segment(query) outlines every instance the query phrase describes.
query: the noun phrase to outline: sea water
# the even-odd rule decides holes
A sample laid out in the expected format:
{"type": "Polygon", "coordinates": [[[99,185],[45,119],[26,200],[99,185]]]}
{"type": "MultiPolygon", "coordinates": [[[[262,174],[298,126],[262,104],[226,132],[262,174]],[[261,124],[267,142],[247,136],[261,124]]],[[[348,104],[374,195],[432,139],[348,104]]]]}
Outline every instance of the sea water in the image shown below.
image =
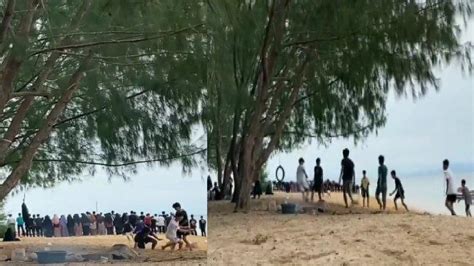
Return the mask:
{"type": "MultiPolygon", "coordinates": [[[[442,172],[439,175],[399,177],[405,191],[405,201],[409,208],[410,209],[421,211],[425,211],[434,214],[450,214],[448,210],[445,206],[446,181],[442,172]]],[[[474,190],[474,173],[454,173],[454,182],[456,191],[461,185],[461,180],[465,178],[467,187],[471,190],[474,190]]],[[[458,215],[465,215],[465,204],[463,200],[454,204],[455,210],[458,215]]],[[[371,184],[369,190],[371,197],[375,196],[376,182],[376,178],[371,178],[370,181],[371,184]]],[[[388,193],[392,193],[395,187],[393,179],[389,176],[387,177],[388,187],[388,193]]],[[[387,196],[387,201],[393,201],[393,196],[391,197],[387,196]]],[[[399,202],[398,204],[399,208],[403,208],[399,202]]],[[[376,202],[371,202],[371,204],[376,204],[376,202]]]]}

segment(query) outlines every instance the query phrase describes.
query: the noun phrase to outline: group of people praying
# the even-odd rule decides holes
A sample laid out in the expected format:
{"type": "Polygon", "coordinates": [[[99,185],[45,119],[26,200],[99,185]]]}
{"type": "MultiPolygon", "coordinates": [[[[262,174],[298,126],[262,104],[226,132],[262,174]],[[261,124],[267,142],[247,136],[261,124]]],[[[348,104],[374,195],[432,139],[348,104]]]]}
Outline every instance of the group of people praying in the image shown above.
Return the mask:
{"type": "Polygon", "coordinates": [[[177,244],[181,247],[184,241],[190,249],[191,248],[186,238],[187,235],[197,235],[197,228],[198,224],[201,236],[206,236],[206,221],[202,215],[198,222],[192,214],[189,220],[187,214],[181,207],[179,203],[174,203],[172,207],[177,212],[168,214],[163,211],[160,215],[141,212],[140,215],[133,211],[121,215],[113,211],[106,213],[87,212],[82,214],[66,215],[59,216],[55,214],[52,218],[48,215],[42,217],[38,213],[25,218],[20,212],[16,218],[9,214],[7,220],[8,226],[5,241],[12,241],[19,240],[20,237],[60,237],[132,234],[138,248],[144,248],[146,243],[152,243],[152,247],[155,248],[158,238],[155,234],[165,234],[170,242],[177,244]]]}

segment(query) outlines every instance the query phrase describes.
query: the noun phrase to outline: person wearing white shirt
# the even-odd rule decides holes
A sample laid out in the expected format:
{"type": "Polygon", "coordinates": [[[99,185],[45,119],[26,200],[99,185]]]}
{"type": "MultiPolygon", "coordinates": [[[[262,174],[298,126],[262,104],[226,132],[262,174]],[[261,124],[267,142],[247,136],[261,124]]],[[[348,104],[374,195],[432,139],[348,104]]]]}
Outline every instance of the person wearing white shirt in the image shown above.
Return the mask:
{"type": "Polygon", "coordinates": [[[448,169],[449,167],[449,162],[446,158],[443,162],[443,165],[444,175],[446,182],[446,196],[445,205],[451,213],[452,216],[456,215],[455,211],[454,210],[453,205],[457,198],[456,192],[454,188],[455,181],[452,172],[448,169]]]}
{"type": "Polygon", "coordinates": [[[156,218],[157,220],[157,225],[159,234],[160,233],[165,233],[166,229],[165,231],[165,217],[164,217],[160,215],[156,218]]]}
{"type": "Polygon", "coordinates": [[[308,176],[305,170],[304,165],[304,160],[305,159],[301,158],[299,160],[299,165],[297,169],[297,183],[299,188],[302,193],[303,197],[303,199],[306,203],[309,199],[309,185],[307,180],[308,176]]]}
{"type": "Polygon", "coordinates": [[[8,227],[11,228],[12,231],[14,236],[15,236],[16,232],[15,233],[16,225],[16,221],[14,217],[13,218],[12,214],[8,214],[7,223],[8,227]]]}

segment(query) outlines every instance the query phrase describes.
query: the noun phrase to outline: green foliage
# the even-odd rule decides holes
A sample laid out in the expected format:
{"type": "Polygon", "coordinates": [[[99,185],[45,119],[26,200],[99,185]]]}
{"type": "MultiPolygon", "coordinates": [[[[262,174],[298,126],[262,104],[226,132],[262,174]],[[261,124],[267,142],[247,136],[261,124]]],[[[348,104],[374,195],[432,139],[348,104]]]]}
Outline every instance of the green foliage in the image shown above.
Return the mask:
{"type": "MultiPolygon", "coordinates": [[[[157,160],[163,165],[168,165],[174,160],[179,160],[186,169],[194,163],[192,156],[181,156],[190,153],[194,153],[202,149],[191,142],[192,129],[200,120],[200,99],[204,96],[207,76],[206,62],[207,54],[206,31],[204,25],[205,5],[200,1],[119,1],[95,0],[77,28],[73,29],[75,15],[80,12],[83,1],[54,0],[45,2],[44,10],[39,12],[29,41],[13,39],[11,35],[3,47],[14,41],[13,47],[26,47],[27,56],[15,83],[16,91],[30,91],[36,75],[45,67],[48,58],[56,47],[69,46],[71,49],[63,49],[47,81],[42,84],[45,90],[53,95],[51,99],[36,99],[23,124],[20,136],[12,146],[16,149],[6,158],[7,164],[1,171],[8,172],[14,167],[37,130],[43,125],[47,113],[58,100],[80,63],[88,53],[92,52],[92,65],[81,82],[79,91],[75,94],[50,138],[37,154],[30,173],[21,180],[23,186],[52,186],[58,182],[75,180],[86,168],[92,175],[96,169],[95,163],[114,165],[139,161],[150,161],[148,165],[157,160]],[[63,38],[68,38],[67,44],[60,44],[63,38]]],[[[0,121],[0,135],[6,129],[20,101],[11,101],[5,112],[8,116],[0,121]]],[[[126,177],[137,168],[133,163],[123,167],[105,167],[109,174],[126,177]]],[[[16,14],[13,21],[13,29],[18,27],[23,1],[17,1],[16,14]]]]}

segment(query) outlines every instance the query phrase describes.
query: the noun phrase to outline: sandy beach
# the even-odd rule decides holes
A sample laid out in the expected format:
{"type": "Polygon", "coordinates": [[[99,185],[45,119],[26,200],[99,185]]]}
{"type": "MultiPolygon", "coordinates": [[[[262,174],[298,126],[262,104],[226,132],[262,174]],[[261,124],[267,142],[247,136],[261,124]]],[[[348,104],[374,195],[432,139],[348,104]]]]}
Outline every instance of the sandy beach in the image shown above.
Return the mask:
{"type": "MultiPolygon", "coordinates": [[[[344,208],[341,194],[333,193],[330,198],[325,198],[327,209],[325,213],[315,212],[316,203],[303,203],[299,193],[289,194],[278,192],[272,196],[264,196],[259,200],[252,200],[250,213],[233,213],[233,205],[226,202],[209,202],[209,238],[208,261],[210,265],[264,265],[277,264],[310,265],[326,264],[335,265],[474,265],[474,220],[460,216],[455,217],[416,212],[395,211],[392,204],[388,204],[389,210],[384,213],[379,212],[375,199],[371,200],[371,209],[363,208],[358,204],[348,209],[344,208]],[[275,210],[268,211],[269,207],[281,204],[285,199],[291,202],[301,204],[307,212],[294,215],[284,215],[275,210]]],[[[362,203],[359,196],[357,202],[362,203]]]]}
{"type": "MultiPolygon", "coordinates": [[[[12,242],[6,243],[0,242],[0,256],[5,257],[10,257],[12,250],[16,248],[25,248],[27,253],[42,250],[47,246],[51,250],[65,250],[69,253],[82,255],[89,254],[102,254],[107,252],[114,244],[123,244],[133,248],[133,242],[121,235],[119,236],[98,236],[76,237],[54,238],[22,238],[20,242],[12,242]]],[[[191,242],[195,243],[196,248],[192,251],[185,250],[179,251],[170,251],[169,249],[162,251],[160,247],[165,244],[165,240],[159,241],[157,248],[151,251],[149,244],[145,250],[136,250],[139,255],[135,260],[115,261],[109,261],[110,264],[119,265],[155,265],[159,263],[186,265],[206,265],[207,239],[203,237],[191,236],[189,238],[191,242]]],[[[33,262],[0,262],[3,265],[17,265],[34,264],[33,262]]],[[[66,265],[91,265],[100,262],[71,262],[66,265]]],[[[159,235],[160,238],[165,239],[164,235],[159,235]]]]}

